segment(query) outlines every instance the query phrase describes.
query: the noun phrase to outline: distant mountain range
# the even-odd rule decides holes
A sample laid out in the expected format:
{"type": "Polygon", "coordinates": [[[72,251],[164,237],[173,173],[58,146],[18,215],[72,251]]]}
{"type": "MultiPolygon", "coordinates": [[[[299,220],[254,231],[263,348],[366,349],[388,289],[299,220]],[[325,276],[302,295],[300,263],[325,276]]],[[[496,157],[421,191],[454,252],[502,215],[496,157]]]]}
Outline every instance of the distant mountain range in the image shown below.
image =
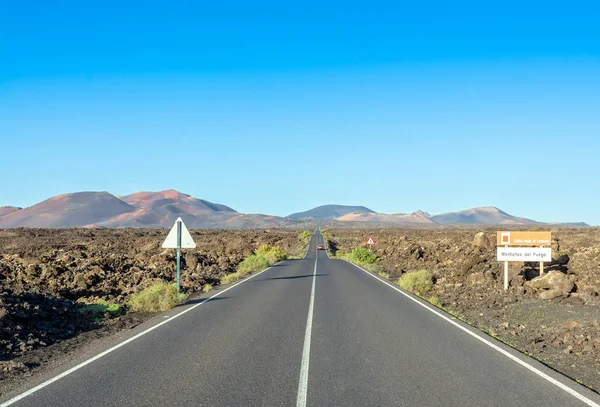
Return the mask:
{"type": "Polygon", "coordinates": [[[495,224],[518,225],[530,225],[543,224],[541,223],[530,219],[513,216],[495,207],[489,206],[469,209],[457,212],[451,212],[433,216],[430,219],[435,222],[443,224],[495,224]]]}
{"type": "Polygon", "coordinates": [[[386,214],[378,213],[368,208],[361,206],[326,205],[304,212],[293,214],[289,216],[298,219],[310,217],[315,219],[345,222],[374,222],[383,224],[446,225],[475,225],[479,224],[492,225],[538,225],[577,226],[583,227],[588,225],[582,222],[562,223],[545,223],[525,218],[513,216],[493,206],[473,208],[457,212],[452,212],[431,216],[428,212],[418,211],[408,214],[386,214]]]}
{"type": "Polygon", "coordinates": [[[563,223],[544,223],[525,218],[513,216],[495,207],[482,207],[432,216],[426,212],[420,211],[408,214],[381,214],[363,206],[325,205],[303,212],[291,214],[287,218],[260,214],[242,214],[227,206],[195,198],[174,190],[167,190],[159,192],[138,192],[123,196],[115,196],[107,192],[82,192],[59,195],[24,209],[11,206],[0,207],[0,229],[23,227],[56,228],[86,227],[91,228],[161,228],[170,227],[180,216],[189,228],[199,229],[208,228],[257,228],[299,226],[321,220],[343,222],[349,225],[368,222],[381,224],[412,225],[494,225],[545,225],[568,226],[589,226],[583,222],[563,223]]]}

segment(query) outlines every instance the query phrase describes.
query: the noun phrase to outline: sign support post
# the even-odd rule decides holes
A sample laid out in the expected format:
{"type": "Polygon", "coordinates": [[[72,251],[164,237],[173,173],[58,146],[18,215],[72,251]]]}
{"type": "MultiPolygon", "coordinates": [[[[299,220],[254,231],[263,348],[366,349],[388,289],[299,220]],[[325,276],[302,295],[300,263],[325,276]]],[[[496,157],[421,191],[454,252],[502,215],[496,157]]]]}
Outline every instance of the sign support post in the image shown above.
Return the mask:
{"type": "Polygon", "coordinates": [[[178,291],[180,290],[180,275],[181,259],[180,261],[181,253],[181,247],[182,221],[177,221],[177,266],[176,283],[178,291]]]}
{"type": "MultiPolygon", "coordinates": [[[[508,288],[509,269],[509,265],[508,261],[505,261],[504,264],[504,291],[508,291],[509,286],[508,288]]],[[[506,246],[504,247],[508,248],[508,246],[506,246]]]]}
{"type": "MultiPolygon", "coordinates": [[[[544,261],[540,262],[540,275],[541,277],[544,273],[544,262],[542,262],[544,261]]],[[[544,246],[539,246],[542,247],[544,246]]]]}

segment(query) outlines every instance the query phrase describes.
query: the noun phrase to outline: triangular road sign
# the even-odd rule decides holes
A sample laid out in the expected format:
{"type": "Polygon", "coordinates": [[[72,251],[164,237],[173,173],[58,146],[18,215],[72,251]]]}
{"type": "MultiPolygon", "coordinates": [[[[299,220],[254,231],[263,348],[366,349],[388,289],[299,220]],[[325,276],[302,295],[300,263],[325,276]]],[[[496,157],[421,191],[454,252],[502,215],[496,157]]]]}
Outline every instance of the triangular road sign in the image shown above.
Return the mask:
{"type": "Polygon", "coordinates": [[[191,236],[187,228],[183,222],[181,218],[178,218],[162,245],[162,248],[177,248],[177,226],[178,222],[181,222],[181,248],[195,248],[196,245],[191,236]]]}
{"type": "Polygon", "coordinates": [[[371,235],[368,239],[367,244],[368,245],[372,246],[376,244],[376,243],[373,237],[371,235]]]}

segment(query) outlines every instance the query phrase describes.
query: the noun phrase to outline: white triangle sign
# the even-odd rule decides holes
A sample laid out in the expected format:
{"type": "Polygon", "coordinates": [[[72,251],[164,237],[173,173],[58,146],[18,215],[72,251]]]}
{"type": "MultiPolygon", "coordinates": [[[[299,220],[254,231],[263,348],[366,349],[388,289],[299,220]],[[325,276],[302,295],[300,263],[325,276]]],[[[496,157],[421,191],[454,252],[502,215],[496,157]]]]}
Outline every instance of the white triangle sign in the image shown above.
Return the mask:
{"type": "Polygon", "coordinates": [[[162,245],[162,248],[177,248],[177,226],[178,222],[181,222],[181,248],[195,248],[196,245],[187,228],[183,222],[181,218],[178,218],[169,233],[162,245]]]}
{"type": "Polygon", "coordinates": [[[367,245],[375,245],[375,242],[373,238],[371,237],[370,236],[367,242],[367,245]]]}

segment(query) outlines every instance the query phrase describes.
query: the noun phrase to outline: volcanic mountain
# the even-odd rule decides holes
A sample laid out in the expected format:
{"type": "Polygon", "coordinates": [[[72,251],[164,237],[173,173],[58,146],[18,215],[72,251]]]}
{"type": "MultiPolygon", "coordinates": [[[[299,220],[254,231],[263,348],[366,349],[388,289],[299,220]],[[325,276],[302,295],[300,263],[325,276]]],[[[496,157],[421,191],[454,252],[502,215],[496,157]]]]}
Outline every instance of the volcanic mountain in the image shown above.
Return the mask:
{"type": "Polygon", "coordinates": [[[496,207],[490,206],[485,207],[479,207],[456,212],[450,212],[430,217],[435,222],[443,224],[493,224],[516,225],[538,225],[543,223],[529,219],[510,215],[496,207]]]}
{"type": "Polygon", "coordinates": [[[242,214],[227,206],[192,197],[174,190],[168,190],[159,192],[137,192],[129,195],[118,197],[136,208],[135,212],[124,214],[102,222],[97,225],[103,227],[171,227],[177,218],[181,217],[189,228],[231,228],[236,229],[240,228],[271,227],[294,225],[293,221],[278,217],[256,214],[242,214]]]}
{"type": "Polygon", "coordinates": [[[208,223],[212,226],[216,226],[232,217],[239,215],[236,211],[224,205],[216,204],[187,195],[174,190],[168,190],[157,192],[138,192],[118,198],[135,208],[134,212],[126,213],[100,222],[97,226],[108,227],[170,227],[178,217],[182,217],[188,227],[195,228],[208,223]]]}
{"type": "Polygon", "coordinates": [[[323,205],[304,212],[295,213],[288,216],[288,218],[297,219],[307,218],[328,219],[336,219],[348,214],[355,213],[369,213],[373,214],[376,213],[372,210],[363,206],[330,205],[323,205]]]}
{"type": "Polygon", "coordinates": [[[66,228],[93,224],[122,214],[134,212],[135,208],[112,195],[107,192],[79,192],[77,193],[59,195],[27,208],[12,212],[0,218],[0,228],[27,227],[56,228],[66,228]]]}
{"type": "Polygon", "coordinates": [[[3,206],[1,207],[0,208],[0,217],[2,217],[6,215],[17,211],[22,209],[22,208],[11,206],[3,206]]]}
{"type": "Polygon", "coordinates": [[[177,207],[186,213],[192,214],[207,210],[212,211],[216,211],[237,212],[231,208],[220,204],[216,204],[184,194],[174,190],[168,190],[159,192],[137,192],[132,194],[118,197],[123,201],[138,208],[147,208],[152,209],[177,207]]]}
{"type": "Polygon", "coordinates": [[[365,222],[394,223],[426,224],[436,224],[425,212],[419,211],[409,214],[390,214],[368,213],[353,213],[337,218],[338,221],[365,222]]]}

